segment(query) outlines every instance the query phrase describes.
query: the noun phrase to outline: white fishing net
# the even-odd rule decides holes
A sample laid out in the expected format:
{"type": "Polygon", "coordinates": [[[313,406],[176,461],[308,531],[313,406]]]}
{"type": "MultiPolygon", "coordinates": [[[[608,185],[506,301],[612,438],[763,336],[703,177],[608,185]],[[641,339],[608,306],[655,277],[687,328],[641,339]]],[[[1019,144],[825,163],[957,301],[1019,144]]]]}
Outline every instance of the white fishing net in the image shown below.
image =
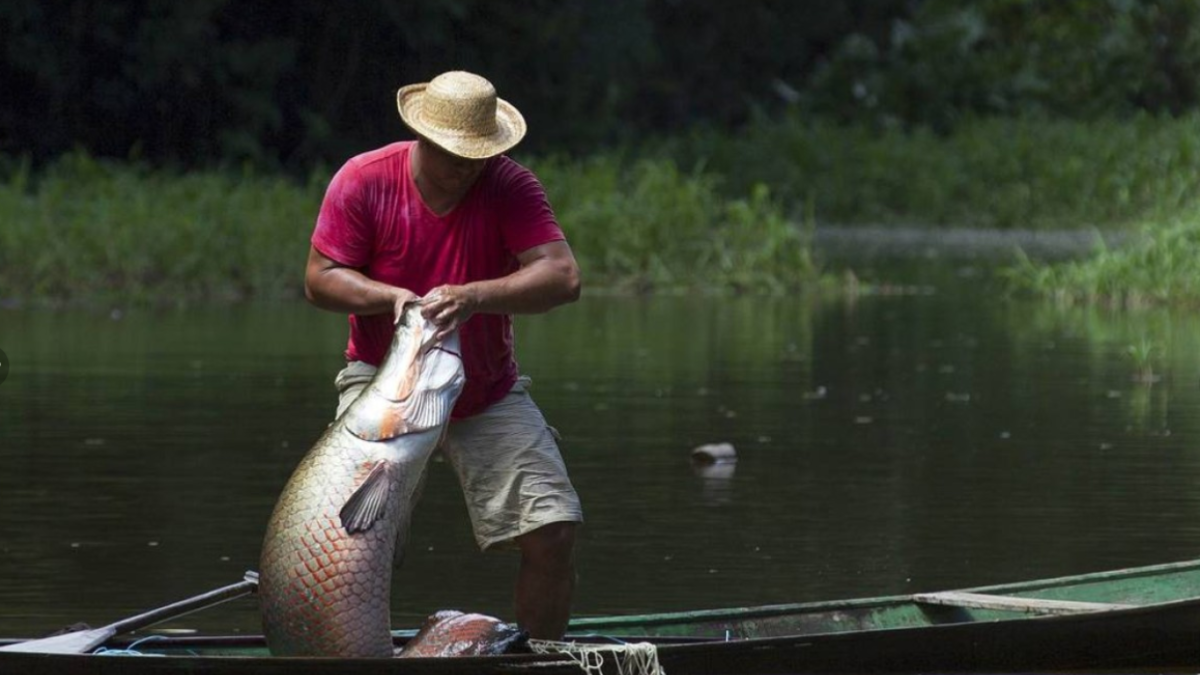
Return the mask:
{"type": "Polygon", "coordinates": [[[616,666],[619,675],[665,675],[665,671],[660,667],[656,646],[648,642],[602,645],[530,639],[527,643],[535,653],[564,655],[576,662],[587,675],[601,675],[606,660],[611,659],[616,666]]]}

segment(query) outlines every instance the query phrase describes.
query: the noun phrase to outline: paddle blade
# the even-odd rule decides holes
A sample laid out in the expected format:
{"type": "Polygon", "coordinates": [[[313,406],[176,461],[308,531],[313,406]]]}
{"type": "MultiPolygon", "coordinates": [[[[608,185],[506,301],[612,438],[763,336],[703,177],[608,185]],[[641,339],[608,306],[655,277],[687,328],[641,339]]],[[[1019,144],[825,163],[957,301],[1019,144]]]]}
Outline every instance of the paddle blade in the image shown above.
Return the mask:
{"type": "Polygon", "coordinates": [[[66,633],[46,638],[37,639],[0,647],[0,651],[9,652],[24,652],[54,654],[76,654],[88,652],[102,645],[116,633],[115,629],[108,627],[66,633]]]}
{"type": "Polygon", "coordinates": [[[0,651],[57,654],[84,653],[97,648],[116,634],[137,630],[236,598],[252,593],[257,589],[258,575],[252,571],[245,574],[243,581],[133,616],[103,627],[62,634],[0,647],[0,651]]]}

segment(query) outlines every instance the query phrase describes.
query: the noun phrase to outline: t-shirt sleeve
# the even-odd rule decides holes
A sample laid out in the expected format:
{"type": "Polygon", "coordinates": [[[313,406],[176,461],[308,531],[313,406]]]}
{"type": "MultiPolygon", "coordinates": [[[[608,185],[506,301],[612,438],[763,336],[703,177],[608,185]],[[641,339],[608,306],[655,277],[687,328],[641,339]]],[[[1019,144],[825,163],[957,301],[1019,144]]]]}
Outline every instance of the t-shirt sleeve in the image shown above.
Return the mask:
{"type": "Polygon", "coordinates": [[[373,235],[365,217],[363,179],[356,164],[348,161],[332,178],[325,194],[311,240],[312,246],[330,259],[351,267],[363,267],[368,263],[373,243],[373,235]]]}
{"type": "Polygon", "coordinates": [[[505,245],[514,256],[533,247],[556,241],[565,240],[565,236],[551,207],[543,186],[533,173],[523,167],[515,166],[508,178],[505,193],[507,197],[504,220],[504,233],[505,245]]]}

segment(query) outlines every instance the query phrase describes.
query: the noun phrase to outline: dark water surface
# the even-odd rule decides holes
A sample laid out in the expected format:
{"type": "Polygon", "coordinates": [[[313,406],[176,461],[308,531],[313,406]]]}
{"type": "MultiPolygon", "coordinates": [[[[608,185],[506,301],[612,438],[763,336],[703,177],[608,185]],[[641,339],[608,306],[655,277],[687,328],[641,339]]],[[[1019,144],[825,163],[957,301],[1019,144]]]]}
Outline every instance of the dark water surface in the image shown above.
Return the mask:
{"type": "MultiPolygon", "coordinates": [[[[1005,300],[978,276],[963,274],[935,283],[847,300],[587,297],[576,306],[519,321],[519,357],[546,415],[565,435],[564,451],[588,516],[579,551],[578,613],[651,612],[939,590],[1179,560],[1200,556],[1200,321],[1184,312],[1111,313],[1005,300]],[[741,458],[731,476],[702,477],[688,463],[693,446],[722,440],[735,444],[741,458]],[[1150,382],[1141,382],[1130,349],[1149,352],[1150,382]]],[[[331,417],[345,320],[300,304],[218,307],[159,313],[0,311],[0,346],[13,362],[0,394],[0,635],[36,635],[79,620],[99,624],[231,582],[255,566],[264,522],[285,479],[331,417]]],[[[446,464],[435,464],[417,515],[408,556],[395,581],[395,622],[406,626],[437,609],[456,608],[508,616],[514,556],[476,552],[458,490],[446,464]]],[[[190,616],[172,625],[219,632],[260,630],[252,600],[190,616]]]]}

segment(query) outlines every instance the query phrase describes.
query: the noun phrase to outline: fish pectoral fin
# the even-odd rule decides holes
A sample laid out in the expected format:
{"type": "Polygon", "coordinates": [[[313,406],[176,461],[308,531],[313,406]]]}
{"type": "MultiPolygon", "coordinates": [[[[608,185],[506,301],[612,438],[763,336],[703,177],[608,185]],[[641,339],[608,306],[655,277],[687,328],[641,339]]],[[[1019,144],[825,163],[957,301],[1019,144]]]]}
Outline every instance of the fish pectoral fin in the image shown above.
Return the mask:
{"type": "Polygon", "coordinates": [[[349,497],[339,513],[343,528],[350,534],[367,531],[385,515],[391,484],[391,463],[384,461],[375,465],[365,480],[349,497]]]}
{"type": "Polygon", "coordinates": [[[425,389],[414,393],[405,403],[404,416],[405,427],[410,431],[416,432],[431,429],[439,426],[449,419],[451,408],[444,391],[429,389],[425,389]]]}

